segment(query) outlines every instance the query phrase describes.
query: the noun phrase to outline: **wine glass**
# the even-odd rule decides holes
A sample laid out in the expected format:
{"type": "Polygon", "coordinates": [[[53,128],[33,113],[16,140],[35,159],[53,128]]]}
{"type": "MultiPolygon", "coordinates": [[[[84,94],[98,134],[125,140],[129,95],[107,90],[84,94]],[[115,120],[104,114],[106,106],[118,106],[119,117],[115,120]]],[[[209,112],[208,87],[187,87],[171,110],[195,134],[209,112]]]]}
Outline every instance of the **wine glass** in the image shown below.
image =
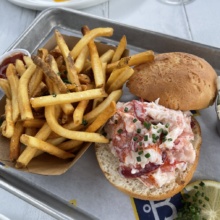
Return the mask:
{"type": "Polygon", "coordinates": [[[159,0],[159,1],[164,3],[176,5],[181,4],[187,4],[192,2],[195,0],[159,0]]]}

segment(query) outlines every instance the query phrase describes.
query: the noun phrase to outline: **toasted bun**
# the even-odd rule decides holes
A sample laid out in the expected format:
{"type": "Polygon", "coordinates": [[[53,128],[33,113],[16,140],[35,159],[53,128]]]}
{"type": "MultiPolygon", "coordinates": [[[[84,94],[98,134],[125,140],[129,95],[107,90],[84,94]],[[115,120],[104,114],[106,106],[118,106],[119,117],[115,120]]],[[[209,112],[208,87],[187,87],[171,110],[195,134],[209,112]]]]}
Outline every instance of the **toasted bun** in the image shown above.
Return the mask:
{"type": "Polygon", "coordinates": [[[193,117],[193,132],[195,136],[194,138],[193,145],[196,151],[196,158],[194,163],[188,166],[186,171],[181,174],[177,173],[176,177],[176,181],[165,185],[159,189],[158,187],[150,188],[145,185],[140,181],[138,179],[134,179],[126,178],[120,175],[118,171],[119,163],[118,159],[112,154],[108,145],[109,144],[96,144],[95,148],[96,150],[96,156],[100,167],[104,174],[111,184],[123,192],[132,197],[144,200],[162,200],[171,197],[181,191],[191,179],[197,166],[198,162],[201,142],[202,141],[201,136],[201,132],[200,127],[197,121],[193,117]]]}
{"type": "Polygon", "coordinates": [[[142,98],[147,101],[154,101],[159,98],[159,104],[171,109],[180,110],[196,110],[205,108],[213,104],[216,97],[217,91],[216,83],[217,75],[214,69],[203,59],[190,54],[178,52],[171,53],[164,53],[155,56],[155,60],[151,62],[137,66],[134,73],[127,83],[127,86],[132,94],[142,98]]]}

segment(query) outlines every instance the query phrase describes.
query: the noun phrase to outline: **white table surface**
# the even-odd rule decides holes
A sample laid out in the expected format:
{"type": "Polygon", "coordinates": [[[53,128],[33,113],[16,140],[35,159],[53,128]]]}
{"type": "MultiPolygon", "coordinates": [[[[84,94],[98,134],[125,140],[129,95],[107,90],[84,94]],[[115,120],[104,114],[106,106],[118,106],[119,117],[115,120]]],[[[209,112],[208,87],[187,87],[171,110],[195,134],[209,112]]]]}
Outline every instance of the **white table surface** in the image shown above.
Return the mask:
{"type": "MultiPolygon", "coordinates": [[[[180,5],[177,6],[164,4],[157,0],[108,0],[107,2],[90,8],[84,9],[81,11],[107,18],[127,24],[154,31],[159,32],[205,44],[220,48],[220,15],[219,11],[220,5],[220,0],[196,0],[193,2],[184,6],[180,5]]],[[[2,54],[22,33],[31,23],[39,13],[39,11],[25,9],[10,3],[6,0],[0,0],[0,26],[1,30],[0,39],[0,54],[2,54]]],[[[53,218],[0,188],[0,213],[11,219],[16,220],[22,219],[23,220],[29,219],[33,220],[42,219],[49,220],[53,218]]],[[[39,184],[48,184],[48,181],[53,181],[53,178],[39,178],[39,184]]],[[[59,179],[58,182],[54,182],[54,190],[63,182],[59,179]]],[[[120,212],[123,207],[119,207],[116,211],[120,212]]],[[[130,219],[135,219],[132,215],[130,219]]],[[[89,200],[87,203],[89,207],[89,200]]],[[[67,173],[66,175],[71,175],[67,173]]]]}

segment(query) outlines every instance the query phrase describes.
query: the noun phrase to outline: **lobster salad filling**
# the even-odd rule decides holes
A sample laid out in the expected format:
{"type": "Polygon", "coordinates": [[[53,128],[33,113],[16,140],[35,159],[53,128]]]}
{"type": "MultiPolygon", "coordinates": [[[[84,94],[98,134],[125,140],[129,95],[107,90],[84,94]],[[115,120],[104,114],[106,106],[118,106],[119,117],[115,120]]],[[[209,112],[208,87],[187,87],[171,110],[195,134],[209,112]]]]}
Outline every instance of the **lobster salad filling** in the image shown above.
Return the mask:
{"type": "Polygon", "coordinates": [[[112,153],[119,159],[119,173],[126,178],[137,178],[149,187],[155,185],[160,187],[175,180],[177,173],[184,172],[186,169],[188,163],[193,163],[196,157],[196,153],[191,142],[194,138],[194,136],[191,125],[191,114],[188,110],[187,112],[178,111],[166,108],[158,104],[158,100],[154,102],[147,102],[135,100],[126,103],[118,102],[117,105],[117,110],[115,114],[106,125],[104,129],[110,141],[109,145],[112,153]]]}

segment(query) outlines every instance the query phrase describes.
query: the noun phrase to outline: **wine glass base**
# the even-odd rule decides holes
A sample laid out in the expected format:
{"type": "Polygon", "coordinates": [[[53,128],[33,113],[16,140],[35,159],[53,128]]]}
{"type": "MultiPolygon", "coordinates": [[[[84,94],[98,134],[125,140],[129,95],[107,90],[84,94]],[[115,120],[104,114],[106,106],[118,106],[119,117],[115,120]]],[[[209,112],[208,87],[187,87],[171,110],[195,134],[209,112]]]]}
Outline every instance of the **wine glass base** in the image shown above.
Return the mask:
{"type": "Polygon", "coordinates": [[[175,5],[186,4],[193,2],[195,0],[158,0],[163,3],[175,5]]]}

